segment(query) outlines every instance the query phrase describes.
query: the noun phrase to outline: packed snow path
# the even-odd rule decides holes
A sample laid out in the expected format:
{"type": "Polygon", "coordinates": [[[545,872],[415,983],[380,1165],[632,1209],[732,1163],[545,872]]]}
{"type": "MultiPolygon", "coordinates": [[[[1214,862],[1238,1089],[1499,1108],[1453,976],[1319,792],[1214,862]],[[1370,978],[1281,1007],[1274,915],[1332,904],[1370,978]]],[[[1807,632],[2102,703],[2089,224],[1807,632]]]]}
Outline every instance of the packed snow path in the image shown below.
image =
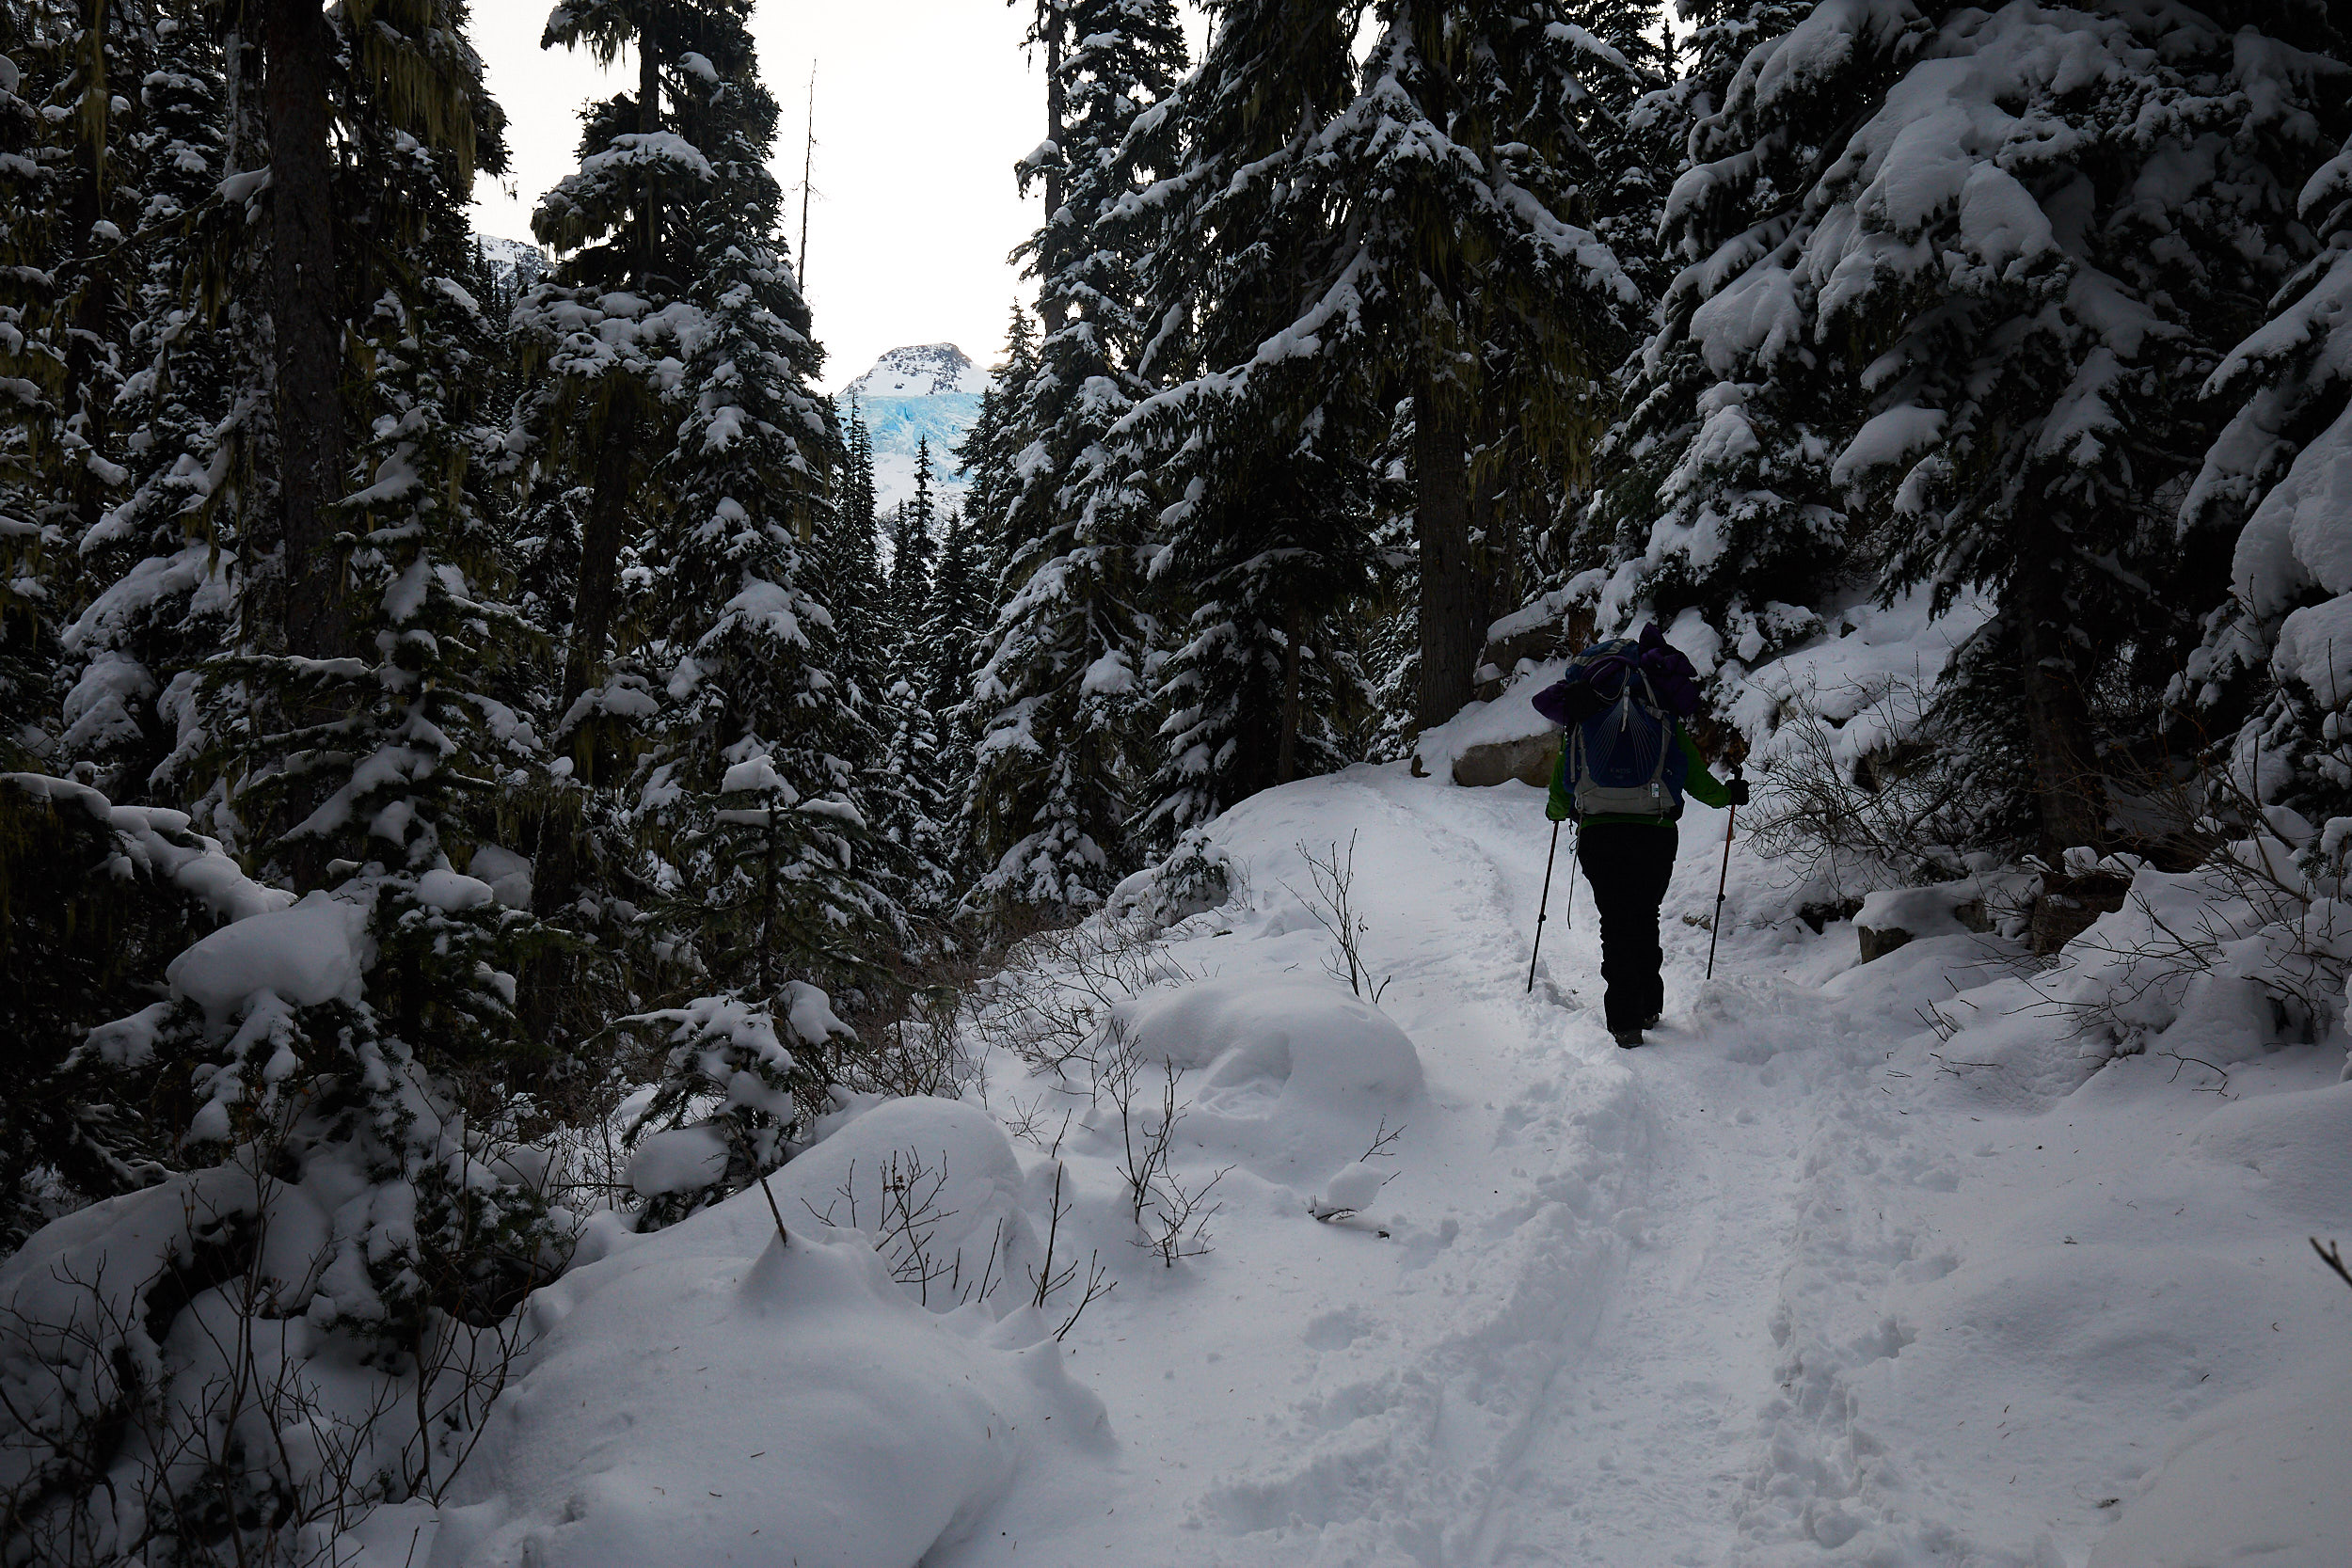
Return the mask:
{"type": "MultiPolygon", "coordinates": [[[[2108,1188],[2132,1175],[2119,1148],[2054,1150],[2042,1123],[1963,1096],[1964,1069],[1937,1085],[1917,1006],[2004,973],[1988,943],[1947,940],[1819,984],[1852,961],[1851,927],[1726,930],[1713,983],[1702,982],[1724,817],[1692,806],[1666,910],[1668,1022],[1641,1052],[1615,1048],[1598,1021],[1597,938],[1588,887],[1571,887],[1565,833],[1534,995],[1522,994],[1549,833],[1534,789],[1463,790],[1366,768],[1248,801],[1217,830],[1273,919],[1178,943],[1179,961],[1216,974],[1320,973],[1331,941],[1288,894],[1311,887],[1299,850],[1356,845],[1354,886],[1385,1011],[1414,1039],[1428,1079],[1374,1206],[1390,1238],[1313,1223],[1294,1193],[1228,1176],[1212,1254],[1163,1277],[1124,1261],[1120,1288],[1071,1333],[1071,1366],[1104,1398],[1119,1442],[1114,1477],[1034,1478],[984,1538],[946,1561],[1270,1565],[1677,1564],[1813,1562],[2080,1563],[2183,1417],[2217,1402],[2190,1393],[2269,1324],[2237,1322],[2246,1270],[2282,1266],[2299,1353],[2342,1367],[2352,1318],[2267,1215],[2219,1248],[2227,1262],[2172,1251],[2147,1271],[2059,1250],[2140,1240],[2118,1231],[2108,1188]],[[1890,1291],[1931,1289],[1979,1251],[1994,1276],[1919,1317],[1984,1346],[1904,1377],[1910,1324],[1888,1313],[1890,1291]],[[2107,1297],[2145,1290],[2166,1327],[2143,1343],[2144,1316],[2107,1297]],[[2048,1236],[2011,1234],[2019,1202],[2044,1204],[2048,1236]],[[2100,1274],[2077,1301],[2053,1260],[2100,1274]],[[2051,1193],[2089,1186],[2082,1219],[2051,1193]]],[[[2119,1062],[2120,1093],[2149,1101],[2106,1136],[2175,1138],[2217,1107],[2215,1096],[2162,1081],[2170,1066],[2119,1062]]],[[[2332,1080],[2342,1050],[2321,1046],[2237,1069],[2233,1091],[2332,1080]]],[[[2198,1185],[2217,1209],[2235,1179],[2198,1185]]]]}
{"type": "Polygon", "coordinates": [[[1593,906],[1563,844],[1535,991],[1523,989],[1549,832],[1534,788],[1464,789],[1362,767],[1253,798],[1211,832],[1241,874],[1226,906],[1177,924],[1126,1019],[1147,1049],[1182,1066],[1175,1175],[1196,1191],[1219,1170],[1209,1252],[1167,1268],[1140,1248],[1120,1189],[1119,1123],[1099,1100],[995,1047],[964,1101],[890,1100],[850,1115],[774,1179],[796,1235],[783,1252],[756,1192],[648,1238],[596,1228],[590,1259],[533,1305],[545,1332],[446,1511],[384,1512],[362,1563],[634,1568],[655,1560],[833,1568],[1642,1568],[1855,1563],[1888,1568],[2341,1568],[2352,1508],[2352,1293],[2314,1263],[2307,1236],[2352,1237],[2352,1095],[2341,1038],[2279,1049],[2265,1022],[2226,1044],[2118,1058],[2028,989],[2022,953],[1989,937],[1929,937],[1859,968],[1852,927],[1786,919],[1774,867],[1736,851],[1717,977],[1702,982],[1724,818],[1694,806],[1665,909],[1667,1023],[1642,1051],[1619,1051],[1600,1027],[1593,906]],[[1058,1169],[1067,1180],[1057,1267],[1099,1254],[1115,1284],[1058,1342],[1030,1307],[914,1306],[856,1232],[802,1223],[857,1187],[871,1216],[884,1163],[900,1151],[956,1177],[944,1203],[969,1263],[994,1235],[1014,1282],[1036,1262],[1058,1169]],[[1349,854],[1378,1012],[1333,983],[1306,855],[1349,854]],[[1308,1207],[1370,1169],[1390,1175],[1355,1222],[1318,1223],[1308,1207]]]}

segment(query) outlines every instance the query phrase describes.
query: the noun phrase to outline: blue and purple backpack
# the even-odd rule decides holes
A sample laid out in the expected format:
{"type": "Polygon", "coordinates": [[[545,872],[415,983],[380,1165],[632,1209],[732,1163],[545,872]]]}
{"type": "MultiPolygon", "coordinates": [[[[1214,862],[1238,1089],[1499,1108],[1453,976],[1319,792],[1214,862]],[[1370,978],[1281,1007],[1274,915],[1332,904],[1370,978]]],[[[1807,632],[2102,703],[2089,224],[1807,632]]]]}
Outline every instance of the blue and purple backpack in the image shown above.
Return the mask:
{"type": "Polygon", "coordinates": [[[1567,730],[1566,775],[1577,816],[1629,816],[1673,818],[1680,816],[1689,760],[1678,741],[1678,721],[1696,713],[1699,701],[1698,674],[1683,653],[1666,643],[1655,623],[1645,626],[1638,639],[1619,638],[1597,642],[1570,660],[1561,681],[1534,697],[1536,711],[1567,730]]]}

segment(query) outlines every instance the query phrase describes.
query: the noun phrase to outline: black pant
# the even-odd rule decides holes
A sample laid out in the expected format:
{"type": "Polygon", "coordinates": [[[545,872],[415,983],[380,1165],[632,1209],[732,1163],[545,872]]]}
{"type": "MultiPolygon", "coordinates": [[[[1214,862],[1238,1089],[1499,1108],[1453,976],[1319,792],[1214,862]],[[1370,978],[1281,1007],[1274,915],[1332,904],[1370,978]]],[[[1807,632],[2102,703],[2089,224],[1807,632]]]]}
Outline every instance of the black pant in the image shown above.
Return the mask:
{"type": "Polygon", "coordinates": [[[1606,1023],[1613,1035],[1636,1031],[1663,1008],[1662,955],[1659,928],[1660,912],[1676,858],[1678,834],[1674,824],[1589,824],[1579,830],[1577,857],[1593,890],[1600,919],[1606,1023]]]}

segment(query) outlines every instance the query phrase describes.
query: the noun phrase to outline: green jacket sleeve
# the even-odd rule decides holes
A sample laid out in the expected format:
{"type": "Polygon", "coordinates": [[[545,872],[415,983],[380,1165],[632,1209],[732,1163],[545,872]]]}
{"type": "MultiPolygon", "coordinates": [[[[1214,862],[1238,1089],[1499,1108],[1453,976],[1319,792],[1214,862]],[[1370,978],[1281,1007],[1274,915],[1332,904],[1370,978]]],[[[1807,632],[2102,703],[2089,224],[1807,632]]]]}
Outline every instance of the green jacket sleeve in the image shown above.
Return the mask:
{"type": "MultiPolygon", "coordinates": [[[[1685,792],[1704,804],[1722,810],[1730,803],[1726,786],[1712,774],[1687,729],[1677,723],[1677,734],[1688,763],[1684,785],[1685,792]]],[[[1555,782],[1555,794],[1561,786],[1555,782]]]]}
{"type": "Polygon", "coordinates": [[[1564,734],[1550,781],[1546,811],[1547,818],[1556,823],[1567,820],[1573,816],[1573,802],[1566,773],[1567,736],[1564,734]]]}

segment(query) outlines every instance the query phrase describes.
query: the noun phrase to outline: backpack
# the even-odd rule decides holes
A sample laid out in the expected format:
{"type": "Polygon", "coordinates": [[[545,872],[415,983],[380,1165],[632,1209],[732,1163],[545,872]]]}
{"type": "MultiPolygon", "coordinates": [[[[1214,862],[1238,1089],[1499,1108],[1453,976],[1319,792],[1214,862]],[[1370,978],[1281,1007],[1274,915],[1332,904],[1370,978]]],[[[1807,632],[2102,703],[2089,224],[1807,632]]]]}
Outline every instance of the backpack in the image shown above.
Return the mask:
{"type": "Polygon", "coordinates": [[[1576,706],[1587,710],[1569,724],[1565,763],[1576,815],[1581,818],[1597,815],[1679,817],[1689,762],[1679,742],[1677,719],[1696,709],[1696,673],[1679,652],[1665,644],[1653,625],[1637,641],[1620,638],[1597,643],[1573,658],[1564,673],[1563,686],[1584,688],[1588,695],[1576,706]]]}

